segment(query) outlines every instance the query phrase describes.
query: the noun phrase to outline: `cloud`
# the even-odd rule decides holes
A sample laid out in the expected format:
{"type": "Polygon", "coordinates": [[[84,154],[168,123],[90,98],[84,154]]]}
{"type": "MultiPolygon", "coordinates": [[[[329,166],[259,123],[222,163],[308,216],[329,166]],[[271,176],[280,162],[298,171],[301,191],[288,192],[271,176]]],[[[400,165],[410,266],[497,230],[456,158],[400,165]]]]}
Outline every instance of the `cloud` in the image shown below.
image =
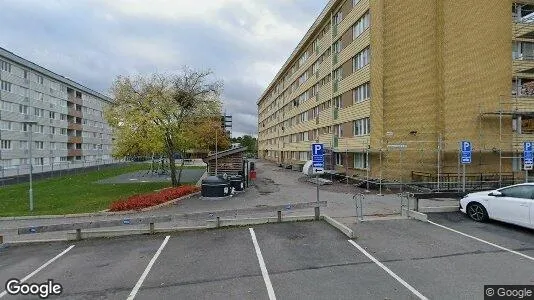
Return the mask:
{"type": "Polygon", "coordinates": [[[200,69],[211,69],[217,78],[224,80],[225,86],[222,97],[227,113],[233,114],[233,134],[257,132],[257,118],[256,101],[275,75],[325,5],[326,1],[290,0],[212,0],[208,1],[188,0],[113,0],[94,0],[80,1],[58,0],[41,1],[35,0],[3,0],[2,5],[2,18],[0,22],[0,46],[44,67],[70,78],[99,92],[108,93],[111,82],[117,75],[158,72],[172,72],[184,65],[200,69]]]}

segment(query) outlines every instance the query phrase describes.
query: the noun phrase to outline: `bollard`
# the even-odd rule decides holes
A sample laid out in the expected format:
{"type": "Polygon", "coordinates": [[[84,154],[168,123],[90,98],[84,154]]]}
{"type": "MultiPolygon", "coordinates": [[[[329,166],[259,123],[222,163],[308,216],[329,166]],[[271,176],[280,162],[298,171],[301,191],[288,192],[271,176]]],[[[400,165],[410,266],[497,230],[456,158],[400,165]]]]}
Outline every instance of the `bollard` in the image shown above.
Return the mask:
{"type": "Polygon", "coordinates": [[[76,229],[76,240],[81,240],[82,238],[81,233],[81,229],[76,229]]]}
{"type": "Polygon", "coordinates": [[[149,223],[149,230],[150,234],[154,234],[155,232],[155,228],[153,227],[155,227],[153,222],[149,223]]]}
{"type": "Polygon", "coordinates": [[[219,228],[220,226],[220,218],[221,217],[217,216],[216,221],[216,227],[219,228]]]}
{"type": "Polygon", "coordinates": [[[419,200],[418,198],[414,198],[414,203],[415,201],[414,206],[414,210],[418,212],[419,210],[419,200]]]}
{"type": "Polygon", "coordinates": [[[315,220],[319,220],[320,218],[320,209],[317,205],[315,208],[315,220]]]}
{"type": "Polygon", "coordinates": [[[282,222],[282,212],[281,211],[277,211],[277,215],[278,219],[277,220],[278,222],[282,222]]]}

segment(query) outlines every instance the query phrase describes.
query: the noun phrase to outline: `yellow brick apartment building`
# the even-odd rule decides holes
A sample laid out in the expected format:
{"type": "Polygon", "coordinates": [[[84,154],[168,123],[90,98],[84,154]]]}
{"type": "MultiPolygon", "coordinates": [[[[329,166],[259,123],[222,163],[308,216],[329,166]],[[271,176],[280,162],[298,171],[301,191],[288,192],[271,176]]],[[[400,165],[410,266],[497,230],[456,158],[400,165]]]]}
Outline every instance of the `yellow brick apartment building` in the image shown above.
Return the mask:
{"type": "Polygon", "coordinates": [[[497,181],[508,175],[518,179],[524,176],[521,159],[523,141],[534,141],[534,1],[487,0],[330,0],[324,9],[262,95],[258,102],[258,153],[260,157],[283,164],[298,164],[311,159],[310,144],[316,142],[324,143],[328,150],[326,157],[327,168],[359,177],[380,178],[401,182],[420,181],[455,181],[460,168],[459,142],[463,140],[471,141],[473,146],[472,163],[466,166],[466,172],[472,176],[493,176],[497,181]]]}

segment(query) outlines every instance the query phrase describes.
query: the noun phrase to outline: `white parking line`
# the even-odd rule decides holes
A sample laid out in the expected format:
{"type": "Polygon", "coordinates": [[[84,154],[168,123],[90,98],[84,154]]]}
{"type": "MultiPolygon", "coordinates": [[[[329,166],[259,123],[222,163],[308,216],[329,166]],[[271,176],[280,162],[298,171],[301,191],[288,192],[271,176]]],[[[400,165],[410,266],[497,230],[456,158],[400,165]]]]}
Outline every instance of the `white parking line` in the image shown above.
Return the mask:
{"type": "Polygon", "coordinates": [[[166,237],[154,256],[149,263],[138,281],[131,292],[127,300],[131,300],[134,299],[143,282],[150,271],[153,265],[157,259],[170,238],[170,236],[166,236],[166,237]]]}
{"type": "Polygon", "coordinates": [[[419,292],[416,289],[406,282],[392,271],[380,262],[366,251],[360,246],[352,240],[348,240],[348,242],[352,244],[354,246],[370,259],[384,270],[390,275],[403,285],[408,289],[415,295],[420,299],[425,300],[429,300],[419,292]]]}
{"type": "Polygon", "coordinates": [[[445,229],[462,235],[476,240],[506,251],[520,256],[528,259],[534,261],[534,257],[529,256],[519,252],[509,249],[482,239],[464,233],[448,227],[440,224],[435,223],[429,220],[428,223],[432,224],[445,229]]]}
{"type": "Polygon", "coordinates": [[[253,228],[249,228],[249,229],[255,249],[260,266],[260,267],[262,274],[268,293],[269,299],[272,300],[276,300],[276,298],[273,287],[269,277],[265,263],[254,231],[253,228]]]}
{"type": "MultiPolygon", "coordinates": [[[[32,277],[46,267],[65,254],[72,249],[75,245],[72,245],[70,246],[62,252],[51,259],[34,271],[19,281],[22,283],[26,281],[32,277]]],[[[4,291],[0,293],[0,298],[4,297],[7,293],[7,291],[4,291]]]]}

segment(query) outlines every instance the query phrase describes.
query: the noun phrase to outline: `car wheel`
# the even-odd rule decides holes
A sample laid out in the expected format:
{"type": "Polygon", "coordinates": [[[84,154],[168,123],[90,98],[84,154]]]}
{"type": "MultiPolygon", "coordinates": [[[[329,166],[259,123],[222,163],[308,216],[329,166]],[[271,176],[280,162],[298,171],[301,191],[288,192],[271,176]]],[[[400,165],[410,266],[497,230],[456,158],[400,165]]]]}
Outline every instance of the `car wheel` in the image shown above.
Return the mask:
{"type": "Polygon", "coordinates": [[[479,203],[470,203],[467,207],[467,213],[469,217],[475,221],[480,222],[482,222],[488,220],[488,214],[484,206],[479,203]]]}

